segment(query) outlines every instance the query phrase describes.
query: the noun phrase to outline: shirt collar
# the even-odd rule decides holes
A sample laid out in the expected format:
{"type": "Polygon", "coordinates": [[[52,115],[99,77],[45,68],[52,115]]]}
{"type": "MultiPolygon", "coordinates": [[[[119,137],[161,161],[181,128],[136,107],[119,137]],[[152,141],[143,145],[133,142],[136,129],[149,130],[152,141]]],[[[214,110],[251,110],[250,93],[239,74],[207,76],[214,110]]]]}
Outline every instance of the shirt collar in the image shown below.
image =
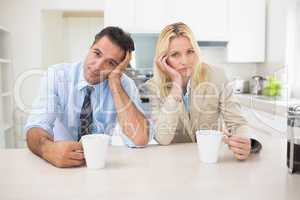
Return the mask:
{"type": "Polygon", "coordinates": [[[189,95],[190,94],[191,86],[191,79],[190,77],[187,84],[186,93],[185,92],[184,97],[185,95],[189,95]]]}
{"type": "Polygon", "coordinates": [[[86,81],[86,80],[84,76],[84,64],[82,63],[80,67],[80,70],[78,84],[78,90],[81,90],[90,84],[86,81]]]}

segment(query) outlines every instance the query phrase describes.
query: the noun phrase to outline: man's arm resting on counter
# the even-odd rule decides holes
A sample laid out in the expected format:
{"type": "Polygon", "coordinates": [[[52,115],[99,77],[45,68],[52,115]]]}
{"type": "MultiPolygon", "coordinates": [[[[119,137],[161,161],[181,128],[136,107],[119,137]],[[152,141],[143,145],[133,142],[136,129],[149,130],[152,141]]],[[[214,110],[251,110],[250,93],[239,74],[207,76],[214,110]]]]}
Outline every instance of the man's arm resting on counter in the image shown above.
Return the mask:
{"type": "Polygon", "coordinates": [[[48,134],[44,129],[40,128],[32,128],[28,130],[27,137],[27,143],[29,148],[33,153],[46,160],[57,167],[70,167],[79,166],[84,164],[84,158],[82,146],[80,143],[73,141],[68,141],[54,142],[53,137],[48,134]]]}
{"type": "Polygon", "coordinates": [[[53,137],[48,134],[44,129],[40,128],[32,128],[28,130],[26,140],[27,140],[27,144],[29,148],[32,152],[40,157],[44,158],[47,146],[47,145],[49,146],[52,142],[53,144],[53,137]]]}
{"type": "Polygon", "coordinates": [[[148,143],[149,137],[148,132],[149,128],[149,124],[147,119],[144,116],[136,107],[132,100],[129,97],[122,87],[120,79],[114,79],[109,81],[109,83],[112,94],[117,112],[118,121],[119,121],[121,127],[124,132],[136,145],[141,146],[145,145],[148,143]]]}

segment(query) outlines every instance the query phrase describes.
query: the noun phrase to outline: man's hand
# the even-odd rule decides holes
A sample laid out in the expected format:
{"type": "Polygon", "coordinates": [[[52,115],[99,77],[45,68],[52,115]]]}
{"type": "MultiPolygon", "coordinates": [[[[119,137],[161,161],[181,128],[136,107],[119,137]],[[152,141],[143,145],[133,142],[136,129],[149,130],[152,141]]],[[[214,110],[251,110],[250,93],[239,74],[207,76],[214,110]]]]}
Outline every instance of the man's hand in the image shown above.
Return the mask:
{"type": "Polygon", "coordinates": [[[127,51],[126,54],[126,55],[123,61],[109,74],[108,79],[109,83],[112,83],[116,81],[120,81],[120,79],[122,75],[122,74],[126,69],[129,64],[132,55],[131,52],[127,51]]]}
{"type": "Polygon", "coordinates": [[[249,157],[251,149],[251,141],[249,138],[232,135],[232,136],[225,132],[226,136],[224,141],[227,145],[228,143],[229,148],[233,153],[236,159],[241,160],[245,160],[249,157]]]}
{"type": "Polygon", "coordinates": [[[83,149],[81,143],[72,141],[62,141],[60,142],[54,142],[48,143],[43,150],[43,154],[42,156],[48,161],[57,167],[65,168],[66,167],[74,167],[83,165],[85,162],[84,158],[83,149]]]}

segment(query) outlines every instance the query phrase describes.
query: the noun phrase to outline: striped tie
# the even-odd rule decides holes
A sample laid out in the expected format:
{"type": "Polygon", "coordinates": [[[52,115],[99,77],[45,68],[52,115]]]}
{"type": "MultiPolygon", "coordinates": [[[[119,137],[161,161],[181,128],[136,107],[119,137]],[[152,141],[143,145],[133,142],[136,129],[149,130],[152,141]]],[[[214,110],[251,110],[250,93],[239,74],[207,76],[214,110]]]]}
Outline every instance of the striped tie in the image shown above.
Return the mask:
{"type": "Polygon", "coordinates": [[[80,140],[83,135],[90,134],[91,132],[91,127],[93,120],[93,115],[91,101],[90,96],[93,89],[92,87],[88,86],[86,88],[86,93],[82,107],[80,115],[80,126],[78,136],[78,141],[80,140]]]}

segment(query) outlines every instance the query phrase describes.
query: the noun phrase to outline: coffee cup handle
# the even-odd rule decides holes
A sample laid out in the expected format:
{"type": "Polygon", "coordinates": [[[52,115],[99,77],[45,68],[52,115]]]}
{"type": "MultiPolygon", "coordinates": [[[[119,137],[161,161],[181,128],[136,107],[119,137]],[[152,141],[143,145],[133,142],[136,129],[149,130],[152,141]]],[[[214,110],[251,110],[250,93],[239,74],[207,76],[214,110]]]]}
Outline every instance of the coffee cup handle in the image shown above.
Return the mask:
{"type": "Polygon", "coordinates": [[[229,135],[223,134],[222,139],[222,147],[225,147],[227,145],[224,140],[226,139],[224,138],[228,138],[232,135],[229,135]]]}

